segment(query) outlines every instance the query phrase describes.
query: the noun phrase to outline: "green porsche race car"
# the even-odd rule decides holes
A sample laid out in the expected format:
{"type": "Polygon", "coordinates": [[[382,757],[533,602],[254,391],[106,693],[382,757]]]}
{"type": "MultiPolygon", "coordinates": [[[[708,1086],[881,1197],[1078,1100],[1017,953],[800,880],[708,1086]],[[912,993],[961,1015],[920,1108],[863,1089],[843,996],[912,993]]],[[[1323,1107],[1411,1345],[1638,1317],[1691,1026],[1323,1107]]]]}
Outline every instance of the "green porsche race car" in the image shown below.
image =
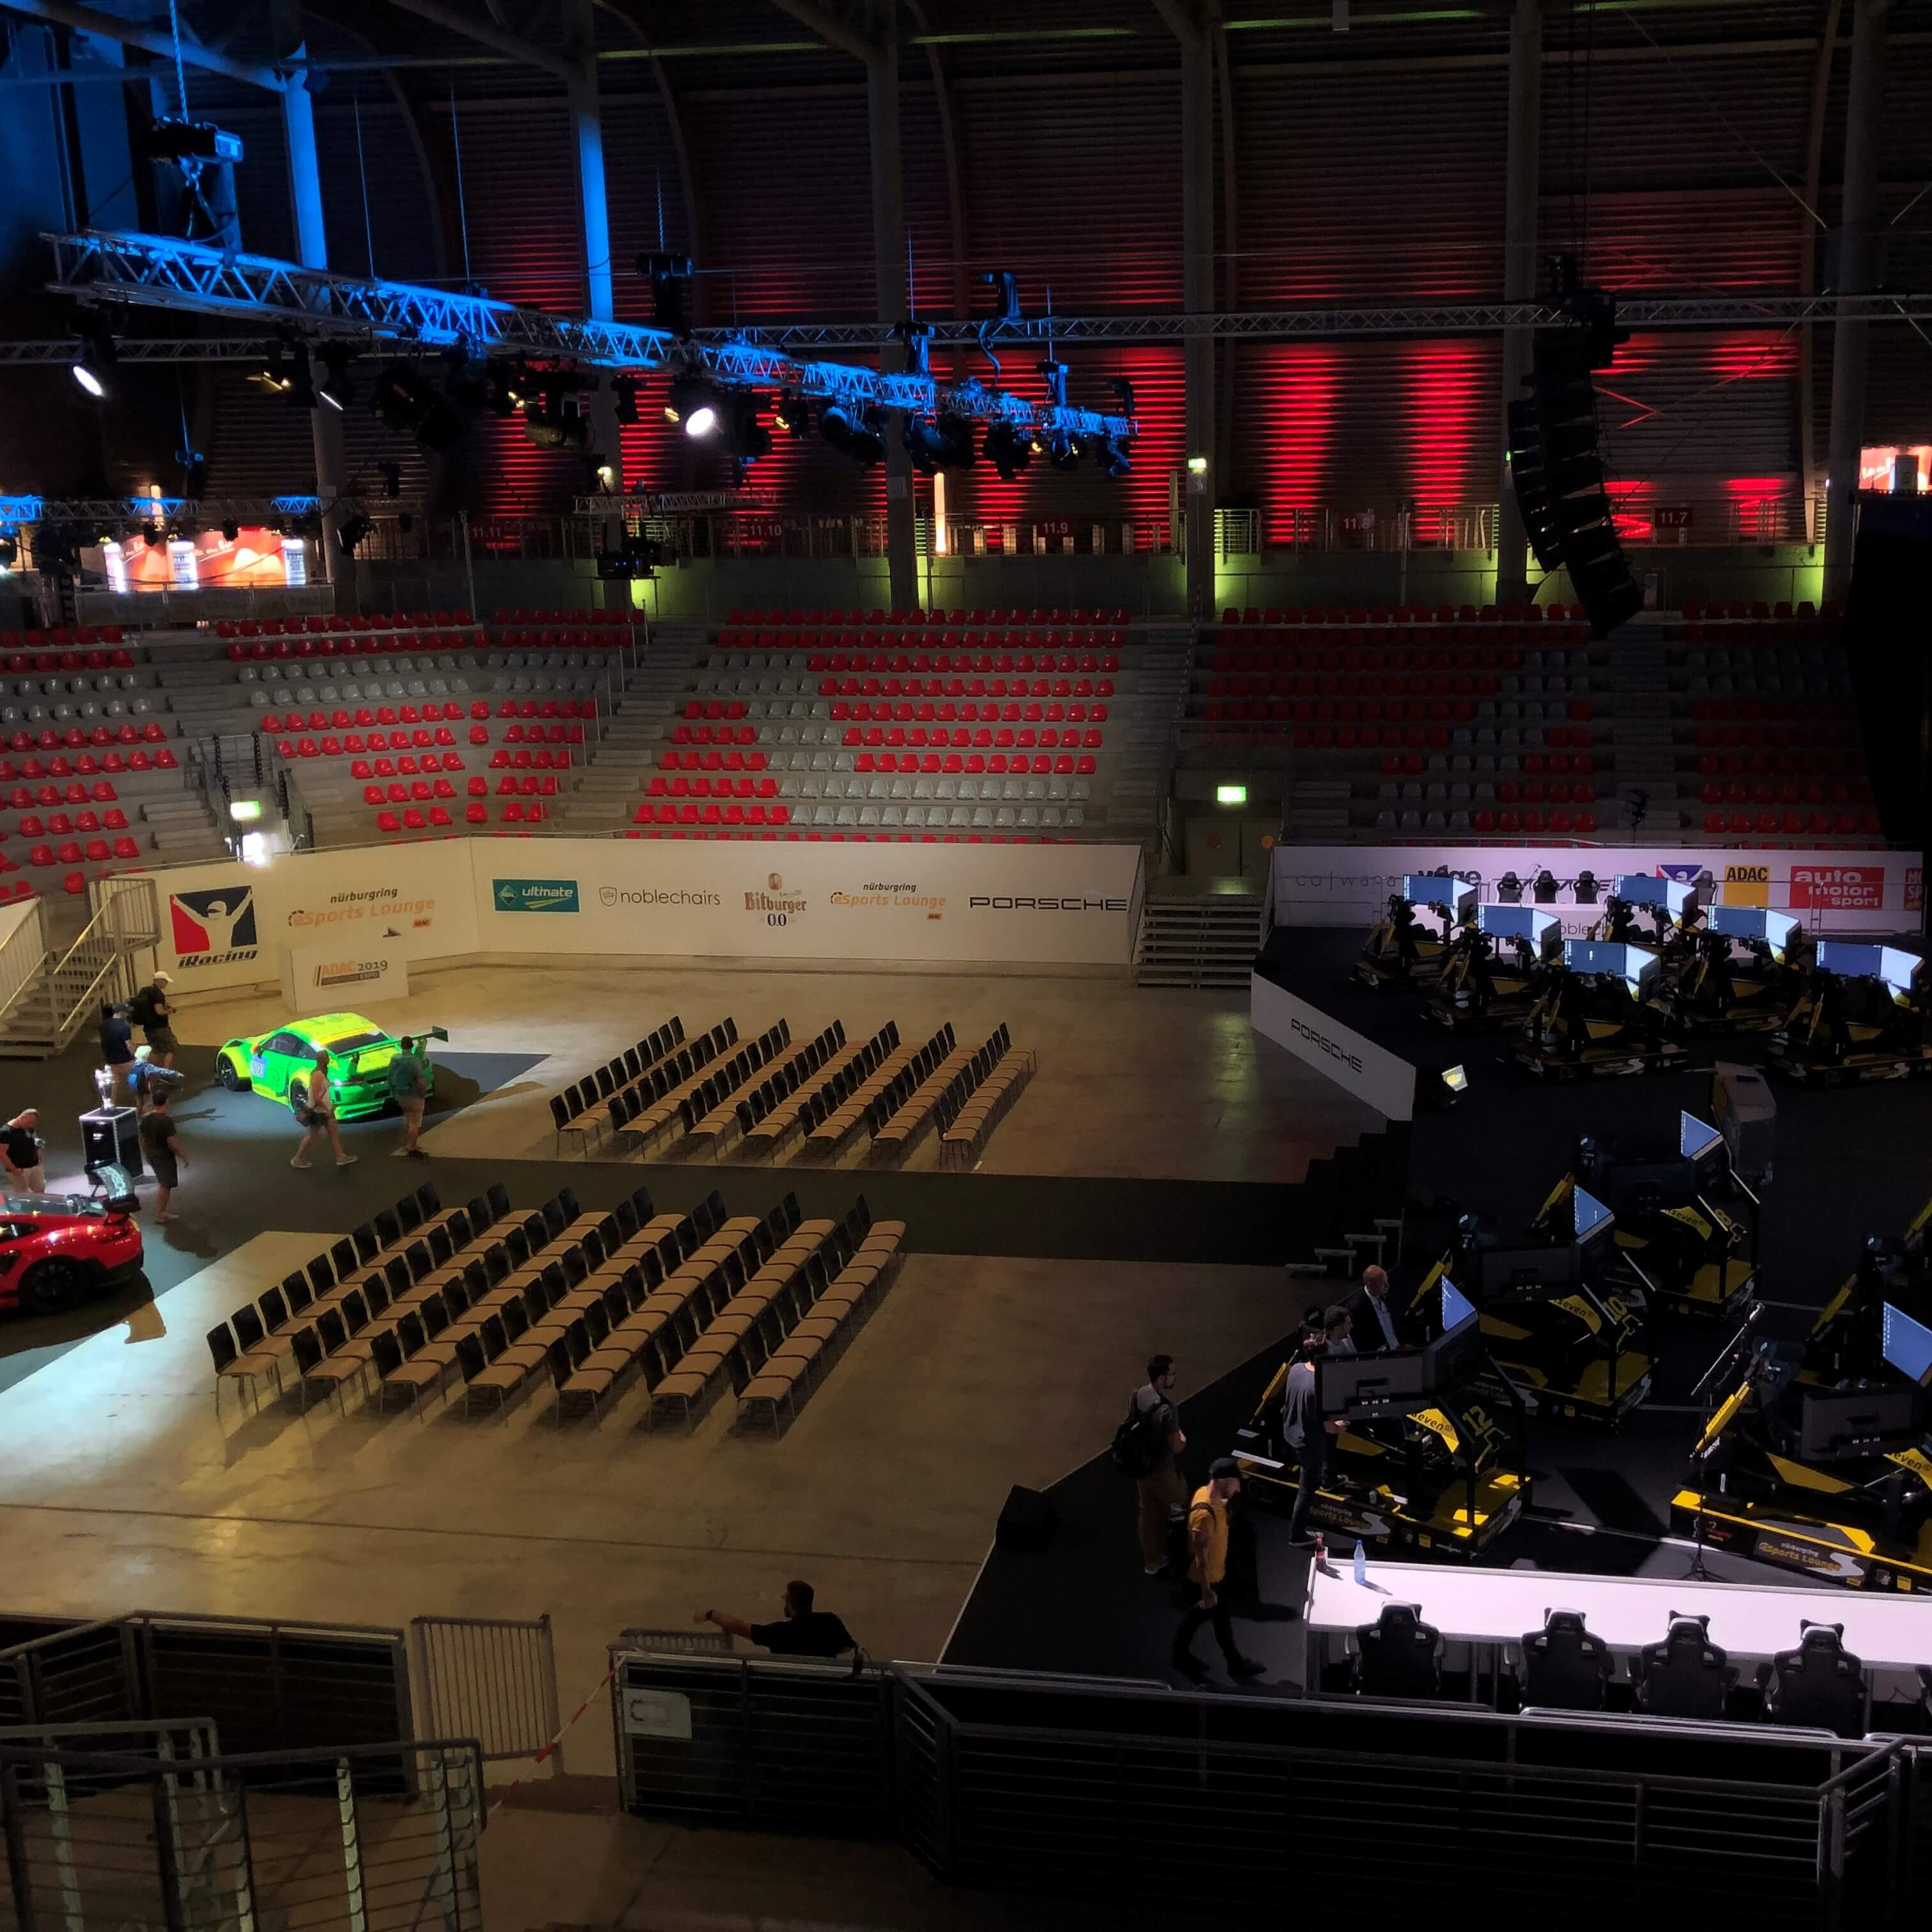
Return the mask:
{"type": "MultiPolygon", "coordinates": [[[[345,1120],[378,1115],[391,1105],[386,1070],[400,1050],[397,1040],[369,1019],[354,1013],[335,1013],[292,1021],[260,1036],[230,1040],[219,1050],[216,1078],[230,1091],[256,1091],[292,1108],[306,1104],[317,1052],[329,1053],[331,1082],[338,1116],[345,1120]]],[[[435,1070],[427,1051],[430,1040],[447,1041],[446,1030],[433,1027],[412,1033],[413,1049],[423,1064],[426,1092],[433,1092],[435,1070]]]]}

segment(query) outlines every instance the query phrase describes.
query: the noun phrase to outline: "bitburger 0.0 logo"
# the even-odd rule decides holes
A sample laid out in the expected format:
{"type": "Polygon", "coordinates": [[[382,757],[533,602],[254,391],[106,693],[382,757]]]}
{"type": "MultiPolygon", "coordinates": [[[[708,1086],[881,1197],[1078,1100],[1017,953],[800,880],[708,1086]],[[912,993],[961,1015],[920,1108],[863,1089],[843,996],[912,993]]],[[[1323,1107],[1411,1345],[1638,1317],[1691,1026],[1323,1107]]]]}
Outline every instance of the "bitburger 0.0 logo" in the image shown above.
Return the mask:
{"type": "Polygon", "coordinates": [[[782,874],[774,871],[768,874],[766,890],[748,890],[743,894],[745,910],[763,916],[768,926],[784,926],[806,909],[808,902],[803,896],[786,890],[782,874]]]}

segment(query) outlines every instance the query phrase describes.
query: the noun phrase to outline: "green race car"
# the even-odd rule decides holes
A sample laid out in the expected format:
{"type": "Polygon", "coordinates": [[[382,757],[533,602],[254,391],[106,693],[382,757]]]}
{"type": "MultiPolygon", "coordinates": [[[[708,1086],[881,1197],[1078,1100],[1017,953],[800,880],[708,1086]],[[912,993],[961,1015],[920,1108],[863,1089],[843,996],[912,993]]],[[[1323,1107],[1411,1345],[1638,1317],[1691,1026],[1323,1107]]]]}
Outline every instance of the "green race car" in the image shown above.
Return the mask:
{"type": "MultiPolygon", "coordinates": [[[[218,1083],[230,1091],[255,1090],[292,1108],[306,1103],[316,1052],[326,1049],[331,1057],[330,1072],[338,1117],[345,1121],[381,1114],[390,1104],[386,1070],[400,1049],[396,1040],[370,1020],[354,1013],[335,1013],[294,1021],[258,1036],[230,1039],[219,1051],[217,1072],[218,1083]]],[[[423,1064],[426,1092],[433,1092],[435,1069],[428,1056],[428,1041],[448,1040],[446,1030],[434,1026],[412,1034],[415,1052],[423,1064]]]]}

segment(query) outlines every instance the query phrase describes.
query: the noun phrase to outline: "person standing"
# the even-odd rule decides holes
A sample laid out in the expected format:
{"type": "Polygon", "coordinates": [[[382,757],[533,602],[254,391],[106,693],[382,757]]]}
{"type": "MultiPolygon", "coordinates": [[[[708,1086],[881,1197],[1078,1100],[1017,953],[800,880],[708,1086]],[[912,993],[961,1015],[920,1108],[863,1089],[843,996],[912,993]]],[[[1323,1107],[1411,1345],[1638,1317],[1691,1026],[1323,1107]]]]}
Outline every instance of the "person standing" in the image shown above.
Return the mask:
{"type": "Polygon", "coordinates": [[[696,1615],[694,1623],[710,1624],[763,1647],[772,1654],[832,1658],[856,1648],[848,1629],[837,1614],[816,1610],[813,1586],[795,1579],[784,1586],[781,1619],[757,1624],[712,1607],[696,1615]]]}
{"type": "Polygon", "coordinates": [[[171,1211],[172,1196],[179,1180],[179,1169],[190,1164],[181,1148],[176,1125],[170,1108],[170,1094],[165,1086],[155,1090],[148,1112],[141,1121],[138,1132],[144,1156],[157,1180],[155,1220],[159,1223],[170,1223],[178,1219],[171,1211]]]}
{"type": "Polygon", "coordinates": [[[154,1093],[172,1090],[184,1084],[186,1076],[177,1070],[162,1066],[152,1060],[152,1048],[145,1043],[134,1049],[134,1061],[128,1072],[128,1085],[137,1112],[145,1112],[154,1093]]]}
{"type": "Polygon", "coordinates": [[[1319,1415],[1316,1363],[1326,1354],[1326,1345],[1319,1342],[1305,1344],[1289,1368],[1285,1382],[1282,1405],[1283,1439],[1295,1452],[1299,1468],[1298,1489],[1290,1521],[1290,1544],[1297,1548],[1310,1546],[1306,1523],[1325,1474],[1330,1439],[1342,1432],[1342,1420],[1324,1421],[1319,1415]]]}
{"type": "Polygon", "coordinates": [[[404,1137],[402,1144],[392,1152],[396,1156],[422,1160],[430,1157],[418,1145],[424,1111],[428,1085],[424,1066],[412,1036],[403,1036],[386,1070],[388,1093],[398,1106],[404,1122],[404,1137]]]}
{"type": "Polygon", "coordinates": [[[172,1028],[172,1010],[166,992],[172,982],[170,974],[157,970],[149,984],[139,991],[129,1005],[129,1018],[142,1027],[144,1036],[158,1064],[170,1069],[178,1042],[172,1028]]]}
{"type": "Polygon", "coordinates": [[[46,1192],[46,1182],[42,1158],[42,1144],[34,1131],[38,1121],[38,1111],[28,1108],[0,1127],[0,1166],[3,1166],[12,1191],[37,1196],[46,1192]]]}
{"type": "Polygon", "coordinates": [[[125,1004],[116,1004],[104,1006],[100,1029],[100,1042],[104,1062],[112,1074],[110,1094],[112,1104],[127,1104],[128,1100],[128,1076],[135,1061],[131,1042],[131,1029],[125,1004]]]}
{"type": "Polygon", "coordinates": [[[1172,1511],[1184,1506],[1189,1498],[1178,1467],[1178,1458],[1186,1444],[1172,1395],[1178,1378],[1173,1357],[1157,1353],[1148,1360],[1148,1381],[1131,1396],[1128,1418],[1136,1462],[1137,1524],[1145,1574],[1156,1576],[1168,1568],[1168,1527],[1172,1511]]]}
{"type": "Polygon", "coordinates": [[[1354,1355],[1358,1352],[1352,1337],[1353,1322],[1351,1312],[1347,1305],[1339,1304],[1328,1306],[1322,1318],[1322,1338],[1330,1355],[1354,1355]]]}
{"type": "Polygon", "coordinates": [[[1348,1304],[1354,1324],[1353,1341],[1357,1352],[1371,1353],[1395,1349],[1401,1346],[1396,1323],[1399,1310],[1392,1297],[1389,1277],[1382,1267],[1372,1264],[1365,1270],[1360,1288],[1348,1304]]]}
{"type": "Polygon", "coordinates": [[[1264,1673],[1266,1665],[1247,1658],[1235,1646],[1228,1605],[1220,1590],[1226,1574],[1231,1508],[1241,1484],[1240,1466],[1232,1456],[1216,1458],[1209,1468],[1208,1482],[1192,1496],[1189,1516],[1189,1580],[1193,1588],[1174,1637],[1172,1658],[1174,1669],[1196,1681],[1205,1675],[1205,1668],[1192,1650],[1193,1638],[1204,1623],[1210,1624],[1231,1677],[1250,1679],[1264,1673]]]}
{"type": "Polygon", "coordinates": [[[341,1142],[329,1078],[330,1056],[326,1050],[317,1050],[303,1100],[299,1104],[296,1118],[304,1130],[290,1166],[305,1170],[313,1165],[307,1157],[309,1148],[318,1133],[325,1136],[333,1149],[338,1168],[355,1164],[358,1156],[345,1153],[341,1142]]]}

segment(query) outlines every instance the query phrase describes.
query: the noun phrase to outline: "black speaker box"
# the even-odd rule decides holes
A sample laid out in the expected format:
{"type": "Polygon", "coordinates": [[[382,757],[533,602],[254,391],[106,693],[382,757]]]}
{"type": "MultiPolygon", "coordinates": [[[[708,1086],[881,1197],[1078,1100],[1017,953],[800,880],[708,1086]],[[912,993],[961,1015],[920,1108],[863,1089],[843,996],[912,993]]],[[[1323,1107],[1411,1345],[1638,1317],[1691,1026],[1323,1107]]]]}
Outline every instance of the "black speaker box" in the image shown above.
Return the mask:
{"type": "Polygon", "coordinates": [[[999,1519],[996,1534],[996,1546],[1005,1550],[1036,1552],[1044,1550],[1050,1542],[1058,1523],[1054,1507],[1043,1493],[1017,1484],[1012,1487],[999,1519]]]}

